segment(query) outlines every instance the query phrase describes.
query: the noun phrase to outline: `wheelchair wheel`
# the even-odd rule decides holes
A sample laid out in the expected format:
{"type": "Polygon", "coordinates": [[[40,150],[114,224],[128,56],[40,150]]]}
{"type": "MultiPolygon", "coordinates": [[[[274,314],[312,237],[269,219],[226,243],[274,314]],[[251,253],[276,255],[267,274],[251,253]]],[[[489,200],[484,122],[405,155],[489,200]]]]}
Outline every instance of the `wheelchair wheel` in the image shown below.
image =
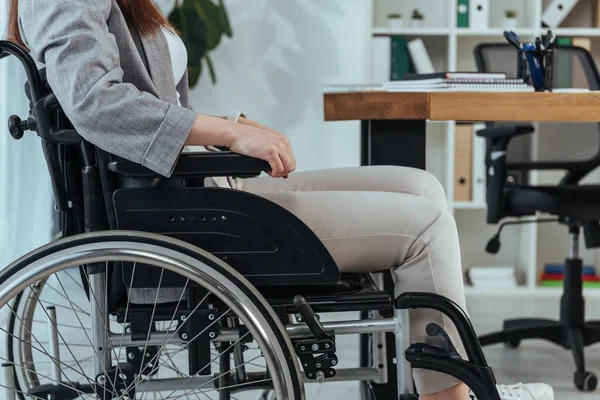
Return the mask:
{"type": "Polygon", "coordinates": [[[281,322],[268,304],[244,278],[219,259],[186,243],[162,236],[143,233],[118,231],[82,235],[59,241],[35,251],[16,261],[0,272],[0,309],[9,322],[5,330],[7,350],[0,358],[3,362],[5,399],[179,399],[239,399],[243,391],[255,398],[266,390],[273,390],[277,399],[305,399],[300,370],[292,345],[281,322]],[[111,274],[120,273],[127,289],[116,304],[106,279],[111,274]]]}

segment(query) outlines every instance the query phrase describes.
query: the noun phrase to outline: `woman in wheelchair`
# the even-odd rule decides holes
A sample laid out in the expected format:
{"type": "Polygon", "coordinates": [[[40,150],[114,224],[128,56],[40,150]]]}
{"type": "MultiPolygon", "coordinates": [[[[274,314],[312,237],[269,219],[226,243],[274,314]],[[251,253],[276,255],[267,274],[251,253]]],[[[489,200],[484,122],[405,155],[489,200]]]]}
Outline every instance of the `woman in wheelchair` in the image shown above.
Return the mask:
{"type": "MultiPolygon", "coordinates": [[[[429,367],[412,362],[414,381],[421,400],[468,400],[470,387],[449,373],[444,363],[473,361],[473,357],[481,352],[477,343],[473,352],[462,343],[465,333],[460,331],[458,322],[462,321],[468,335],[470,323],[458,317],[444,316],[443,311],[465,309],[465,295],[463,285],[460,250],[455,222],[447,207],[447,202],[442,186],[433,176],[424,171],[400,167],[365,167],[294,173],[296,162],[289,140],[281,133],[251,120],[236,111],[224,117],[216,117],[199,114],[191,109],[189,104],[186,67],[188,55],[184,44],[171,26],[150,0],[11,0],[9,40],[26,47],[39,66],[44,66],[48,85],[75,131],[85,139],[82,146],[83,161],[70,153],[72,147],[59,140],[42,136],[39,120],[38,133],[46,144],[47,156],[56,148],[60,164],[60,176],[66,176],[64,191],[72,202],[76,190],[72,187],[74,176],[66,159],[79,160],[88,170],[98,168],[101,185],[96,181],[91,187],[106,193],[106,174],[115,177],[112,181],[115,189],[124,188],[129,190],[115,192],[114,196],[103,197],[114,203],[100,203],[108,222],[96,222],[100,228],[144,230],[168,234],[173,228],[153,228],[146,222],[135,225],[136,214],[122,214],[123,209],[146,202],[154,204],[135,210],[140,213],[159,207],[166,207],[181,200],[181,196],[190,196],[201,193],[198,201],[213,204],[206,209],[214,210],[216,205],[205,199],[214,197],[223,210],[248,204],[245,214],[262,213],[258,208],[265,207],[264,219],[288,218],[291,228],[302,233],[307,225],[307,237],[314,235],[321,241],[308,240],[318,257],[341,271],[343,275],[361,273],[363,277],[379,271],[391,271],[395,286],[389,305],[396,308],[395,327],[377,332],[358,329],[355,333],[370,334],[371,343],[369,358],[379,357],[378,365],[391,371],[397,369],[393,363],[385,364],[386,355],[378,356],[377,349],[386,349],[382,342],[372,342],[394,336],[377,335],[382,332],[397,332],[399,321],[407,321],[398,317],[403,309],[410,308],[410,339],[411,343],[422,343],[424,347],[410,347],[415,351],[423,351],[422,360],[426,358],[428,352],[441,347],[428,347],[423,343],[433,343],[432,327],[441,327],[438,336],[445,338],[446,349],[452,357],[446,355],[435,358],[439,365],[432,362],[429,367]],[[393,302],[396,297],[410,292],[433,294],[452,301],[450,306],[434,306],[426,300],[419,306],[418,295],[393,302]],[[250,158],[266,161],[269,167],[264,169],[270,177],[248,177],[260,171],[247,167],[250,158]],[[153,192],[140,192],[141,181],[154,190],[164,190],[160,196],[149,198],[153,192]],[[108,154],[109,168],[103,172],[103,154],[108,154]],[[229,152],[196,153],[206,150],[223,150],[227,148],[229,152]],[[222,167],[227,160],[238,164],[234,167],[222,167]],[[193,171],[194,166],[199,169],[207,165],[208,171],[193,171]],[[183,192],[174,182],[178,183],[188,191],[183,192]],[[210,166],[202,160],[214,161],[210,166]],[[162,201],[166,195],[170,201],[162,201]],[[97,147],[96,153],[90,143],[97,147]],[[89,162],[90,158],[98,161],[89,162]]],[[[93,270],[92,265],[110,265],[99,263],[99,258],[89,259],[82,258],[72,265],[87,265],[80,268],[82,286],[74,277],[72,270],[62,270],[67,277],[60,281],[61,274],[55,273],[61,288],[68,278],[78,287],[85,288],[87,295],[97,288],[105,288],[106,296],[100,298],[107,302],[112,318],[121,323],[130,323],[117,336],[133,337],[126,352],[129,356],[123,361],[133,366],[133,372],[127,373],[123,363],[113,366],[115,357],[107,356],[103,347],[96,347],[90,358],[101,354],[105,357],[90,384],[97,398],[138,398],[124,382],[137,379],[136,391],[140,391],[140,376],[154,375],[153,370],[142,374],[143,363],[133,363],[136,357],[152,356],[152,338],[161,331],[158,324],[148,325],[141,335],[144,351],[132,344],[135,339],[136,321],[145,321],[128,316],[140,304],[146,304],[142,299],[150,299],[148,303],[153,304],[151,316],[157,315],[163,304],[180,304],[183,298],[189,303],[194,296],[202,295],[188,290],[188,282],[195,279],[201,287],[208,287],[209,278],[192,278],[174,267],[166,267],[156,259],[144,258],[137,253],[118,259],[124,262],[136,262],[172,270],[187,277],[185,288],[169,300],[168,293],[183,285],[174,285],[150,292],[134,288],[135,263],[133,267],[134,273],[120,280],[128,299],[125,307],[111,307],[114,280],[107,267],[93,270]],[[129,278],[133,284],[127,286],[129,278]],[[114,379],[110,374],[114,369],[114,379]]],[[[280,324],[289,322],[277,311],[278,318],[273,318],[273,311],[262,311],[266,324],[275,327],[269,332],[283,344],[273,354],[282,354],[290,349],[284,345],[294,339],[294,357],[280,368],[293,371],[281,379],[280,386],[274,382],[273,386],[282,398],[298,398],[299,389],[291,389],[286,396],[281,382],[297,380],[296,372],[302,375],[295,364],[299,355],[306,380],[315,379],[322,381],[335,373],[341,378],[340,372],[333,369],[337,361],[329,354],[330,369],[323,369],[319,361],[309,367],[314,361],[313,355],[303,359],[304,344],[297,341],[292,333],[300,324],[288,325],[287,330],[291,338],[276,336],[282,328],[280,324]]],[[[32,372],[32,368],[22,368],[14,357],[7,360],[14,365],[14,371],[8,373],[17,375],[15,382],[20,389],[14,389],[21,397],[38,389],[38,398],[54,395],[53,399],[84,397],[86,381],[79,386],[65,387],[67,371],[80,368],[55,364],[66,371],[56,371],[54,385],[50,389],[38,382],[43,379],[32,372]],[[23,384],[33,376],[34,384],[23,384]],[[57,392],[63,388],[63,395],[57,392]],[[42,393],[41,387],[48,391],[42,393]]],[[[231,334],[231,338],[215,347],[188,346],[190,365],[196,363],[195,357],[206,356],[201,351],[221,351],[218,358],[222,366],[230,364],[229,354],[233,354],[234,372],[221,373],[213,387],[220,387],[219,399],[236,398],[224,390],[240,379],[242,350],[248,350],[248,345],[235,342],[236,335],[231,334]],[[224,349],[230,343],[234,350],[224,349]]],[[[526,385],[498,386],[488,398],[500,399],[549,400],[553,398],[552,389],[543,383],[526,385]]],[[[295,313],[306,320],[314,336],[309,344],[316,355],[320,344],[314,341],[314,337],[331,340],[332,332],[339,335],[339,327],[320,323],[313,315],[318,303],[310,301],[308,307],[301,298],[294,298],[295,313]]],[[[256,330],[251,317],[240,308],[237,317],[227,317],[227,324],[220,323],[220,333],[210,332],[210,338],[232,332],[244,322],[261,347],[268,366],[276,365],[277,357],[270,358],[263,345],[269,340],[260,342],[260,329],[256,330]]],[[[73,206],[58,207],[63,215],[63,230],[71,229],[72,233],[99,230],[86,228],[94,218],[89,217],[86,204],[91,196],[84,195],[78,204],[83,204],[82,218],[77,218],[77,211],[69,211],[73,206]]],[[[243,267],[245,260],[231,252],[206,249],[215,254],[230,254],[216,259],[211,254],[195,252],[195,259],[201,259],[214,270],[226,262],[235,266],[256,286],[261,286],[261,280],[239,268],[236,262],[243,267]]],[[[235,296],[240,303],[257,304],[254,312],[260,314],[264,304],[256,298],[263,298],[253,290],[250,295],[235,294],[233,288],[227,296],[214,288],[215,297],[220,297],[235,296]]],[[[381,379],[373,376],[362,379],[372,382],[371,389],[366,392],[367,399],[385,398],[376,391],[384,387],[388,379],[387,375],[381,379]]],[[[98,333],[100,324],[95,312],[89,313],[93,328],[80,326],[94,337],[89,341],[110,340],[98,333]]],[[[165,239],[161,243],[165,257],[183,252],[184,245],[165,239]]],[[[171,212],[169,219],[171,223],[184,221],[198,225],[200,217],[204,222],[204,217],[171,212]]],[[[248,283],[237,278],[238,274],[225,268],[220,282],[236,282],[239,287],[252,287],[248,283]]],[[[180,390],[183,384],[168,386],[165,380],[153,381],[147,378],[144,389],[165,385],[155,390],[180,390]]],[[[53,326],[57,327],[57,308],[43,311],[53,326]]],[[[393,381],[402,380],[401,374],[406,372],[404,360],[394,359],[398,366],[398,376],[393,376],[393,381]]],[[[198,379],[204,369],[190,366],[189,379],[198,379]]],[[[35,129],[19,121],[10,126],[22,135],[22,128],[35,129]]],[[[368,312],[370,318],[382,318],[381,325],[389,320],[383,318],[386,312],[368,312]]],[[[11,321],[17,326],[25,325],[25,313],[11,321]]],[[[218,217],[220,221],[234,221],[234,213],[218,217]]],[[[71,251],[77,246],[90,246],[94,244],[71,241],[71,251]]],[[[270,307],[279,310],[267,292],[261,289],[261,293],[270,300],[270,307]]],[[[98,236],[93,240],[96,246],[105,242],[106,236],[98,236]]],[[[41,119],[34,97],[32,115],[41,119]]],[[[147,246],[157,240],[140,234],[147,246]]],[[[411,398],[409,394],[395,391],[395,398],[411,398]]],[[[268,237],[268,229],[283,229],[280,222],[275,228],[265,228],[261,233],[268,237]]],[[[215,319],[208,311],[216,309],[215,303],[205,310],[210,320],[215,319]]],[[[172,234],[205,248],[187,236],[172,234]]],[[[60,340],[51,333],[49,340],[55,338],[57,347],[62,349],[60,340]]],[[[166,282],[161,269],[158,288],[166,282]]],[[[21,282],[21,292],[26,293],[27,284],[21,282]]],[[[35,97],[33,83],[30,78],[31,96],[35,97]]],[[[86,193],[85,173],[81,190],[86,193]]],[[[50,349],[43,354],[59,356],[50,349]]],[[[113,237],[105,246],[119,241],[113,237]]],[[[69,299],[69,307],[79,314],[69,299]]],[[[244,380],[252,373],[244,370],[244,380]]],[[[180,340],[187,341],[187,334],[182,334],[180,340]]],[[[173,209],[181,210],[182,206],[173,204],[173,209]]],[[[201,209],[200,202],[190,209],[201,209]]],[[[118,261],[113,254],[107,261],[118,261]]],[[[20,263],[6,270],[17,270],[20,263]]],[[[25,307],[16,302],[15,310],[25,307]]],[[[177,376],[188,375],[178,369],[177,376]]],[[[128,237],[127,242],[142,240],[128,237]]],[[[403,342],[397,339],[395,345],[402,346],[403,342]]],[[[73,297],[65,291],[63,298],[73,297]]],[[[388,352],[392,351],[392,343],[388,343],[388,352]]],[[[404,349],[400,349],[399,356],[404,357],[404,349]]],[[[122,296],[114,302],[121,305],[122,296]]],[[[301,279],[302,274],[296,274],[294,279],[301,279]]],[[[262,398],[270,398],[267,390],[262,398]]],[[[275,380],[272,367],[270,378],[275,380]]],[[[5,279],[9,284],[15,277],[5,279]]],[[[205,217],[216,223],[216,218],[205,217]]],[[[481,354],[483,367],[487,367],[481,354]]],[[[405,390],[398,383],[398,390],[405,390]]],[[[278,276],[286,273],[278,270],[278,276]]],[[[210,397],[204,391],[202,397],[210,397]]],[[[181,398],[170,395],[165,398],[181,398]]],[[[43,282],[52,282],[48,277],[43,282]]],[[[411,353],[406,349],[406,358],[411,353]]],[[[72,324],[79,325],[74,318],[72,324]]],[[[365,310],[349,308],[345,310],[365,310]]],[[[185,257],[179,254],[180,261],[185,257]]]]}

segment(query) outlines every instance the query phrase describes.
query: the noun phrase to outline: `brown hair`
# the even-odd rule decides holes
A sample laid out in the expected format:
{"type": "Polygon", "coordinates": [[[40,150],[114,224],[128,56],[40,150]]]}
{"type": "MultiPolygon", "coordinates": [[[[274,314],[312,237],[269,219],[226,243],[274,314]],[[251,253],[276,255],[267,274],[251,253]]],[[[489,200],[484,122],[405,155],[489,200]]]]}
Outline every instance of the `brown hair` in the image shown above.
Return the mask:
{"type": "MultiPolygon", "coordinates": [[[[171,30],[175,30],[164,16],[152,0],[116,0],[119,5],[128,24],[133,26],[143,35],[152,34],[164,27],[171,30]]],[[[9,14],[7,39],[23,46],[24,44],[19,31],[18,20],[18,0],[9,0],[9,14]]]]}

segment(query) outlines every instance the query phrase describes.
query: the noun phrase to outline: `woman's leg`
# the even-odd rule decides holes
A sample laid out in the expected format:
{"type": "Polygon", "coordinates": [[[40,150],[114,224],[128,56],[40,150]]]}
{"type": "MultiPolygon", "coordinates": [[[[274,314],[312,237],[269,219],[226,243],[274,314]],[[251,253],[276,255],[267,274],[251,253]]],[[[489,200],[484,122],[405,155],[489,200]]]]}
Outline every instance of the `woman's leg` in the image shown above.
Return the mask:
{"type": "Polygon", "coordinates": [[[447,202],[444,190],[440,182],[433,175],[426,171],[413,168],[396,166],[371,166],[367,167],[344,168],[292,173],[287,180],[281,179],[277,180],[267,177],[255,178],[240,180],[242,190],[259,193],[297,192],[304,191],[365,191],[388,192],[411,194],[428,199],[440,206],[446,208],[447,202]]]}
{"type": "MultiPolygon", "coordinates": [[[[417,291],[437,293],[456,301],[461,307],[465,306],[462,272],[457,234],[454,220],[447,210],[427,199],[402,193],[345,191],[324,191],[320,192],[283,192],[258,194],[283,206],[303,220],[325,244],[340,269],[345,272],[370,272],[394,268],[396,292],[417,291]]],[[[447,331],[460,353],[464,355],[464,349],[455,327],[441,313],[430,310],[412,310],[410,333],[412,342],[425,342],[425,326],[431,322],[437,323],[447,331]]],[[[430,371],[416,370],[414,374],[419,393],[425,395],[439,392],[451,388],[459,383],[455,378],[430,371]]]]}

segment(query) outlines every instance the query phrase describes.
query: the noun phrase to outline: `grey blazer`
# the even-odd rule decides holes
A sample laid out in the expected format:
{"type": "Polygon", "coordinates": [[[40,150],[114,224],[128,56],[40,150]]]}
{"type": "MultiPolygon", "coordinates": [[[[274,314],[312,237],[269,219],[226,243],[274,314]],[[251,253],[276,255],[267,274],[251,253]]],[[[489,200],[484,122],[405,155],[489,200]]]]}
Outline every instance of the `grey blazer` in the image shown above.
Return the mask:
{"type": "Polygon", "coordinates": [[[151,36],[143,36],[127,24],[116,0],[19,0],[19,23],[23,38],[37,62],[46,68],[48,81],[68,117],[76,129],[85,139],[108,152],[143,165],[164,176],[170,176],[194,122],[197,114],[189,108],[187,74],[177,85],[182,106],[177,105],[176,87],[167,43],[162,33],[151,36]]]}

